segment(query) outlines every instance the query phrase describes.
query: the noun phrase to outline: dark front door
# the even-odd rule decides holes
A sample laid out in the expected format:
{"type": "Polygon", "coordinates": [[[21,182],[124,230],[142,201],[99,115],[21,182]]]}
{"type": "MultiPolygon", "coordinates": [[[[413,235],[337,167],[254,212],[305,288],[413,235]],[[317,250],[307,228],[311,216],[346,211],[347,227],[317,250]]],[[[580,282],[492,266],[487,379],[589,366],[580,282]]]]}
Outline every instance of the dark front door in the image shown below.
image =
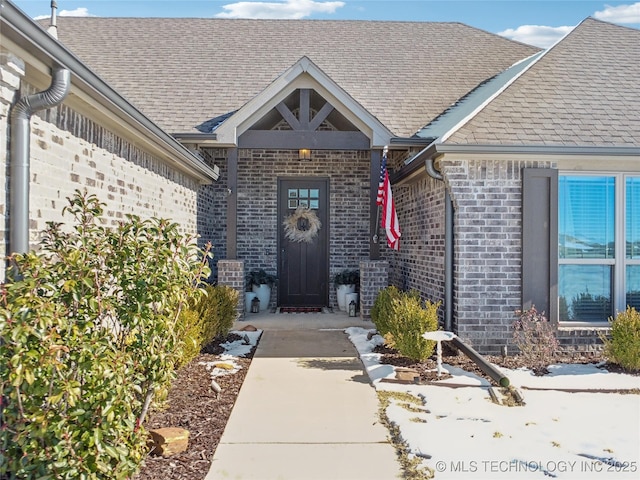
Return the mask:
{"type": "Polygon", "coordinates": [[[278,199],[279,251],[278,306],[328,306],[329,267],[328,262],[328,239],[329,223],[328,212],[329,204],[328,199],[329,179],[322,179],[299,178],[301,179],[279,179],[278,199]]]}

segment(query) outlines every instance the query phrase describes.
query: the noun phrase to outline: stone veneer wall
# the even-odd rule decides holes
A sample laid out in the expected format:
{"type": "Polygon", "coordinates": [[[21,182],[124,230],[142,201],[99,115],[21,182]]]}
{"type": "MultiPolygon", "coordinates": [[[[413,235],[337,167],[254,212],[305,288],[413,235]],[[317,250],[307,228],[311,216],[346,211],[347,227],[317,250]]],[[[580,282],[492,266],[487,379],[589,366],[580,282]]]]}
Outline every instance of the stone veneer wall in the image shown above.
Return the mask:
{"type": "MultiPolygon", "coordinates": [[[[277,242],[279,225],[277,225],[277,181],[279,177],[306,177],[329,178],[330,198],[330,276],[345,268],[357,269],[360,261],[369,257],[369,175],[370,153],[366,151],[343,151],[313,150],[311,161],[299,161],[297,150],[260,150],[240,149],[238,153],[238,210],[237,217],[238,233],[237,257],[245,261],[245,271],[262,268],[271,273],[277,273],[277,242]]],[[[216,199],[216,204],[226,212],[226,201],[222,196],[226,190],[226,164],[221,154],[215,159],[221,170],[221,176],[216,185],[206,187],[216,199]]],[[[337,305],[336,294],[331,281],[327,279],[330,283],[330,305],[337,305]]],[[[215,243],[226,241],[226,232],[216,230],[215,243]]],[[[275,305],[277,294],[277,285],[272,290],[271,306],[275,305]]]]}
{"type": "MultiPolygon", "coordinates": [[[[70,221],[61,215],[62,208],[67,204],[66,199],[78,189],[94,194],[106,205],[104,212],[109,225],[124,219],[126,214],[134,214],[143,217],[163,217],[179,223],[184,233],[194,235],[197,230],[198,200],[198,182],[70,108],[63,104],[55,108],[38,112],[31,118],[30,242],[36,248],[41,232],[49,221],[70,221]]],[[[0,63],[0,129],[3,139],[0,152],[4,164],[1,170],[0,195],[0,235],[2,239],[2,253],[6,253],[8,181],[4,178],[8,159],[9,117],[10,106],[17,98],[17,90],[22,82],[22,91],[32,93],[34,89],[19,80],[25,73],[20,68],[21,60],[5,55],[0,63]]],[[[0,276],[4,278],[4,266],[0,276]]]]}

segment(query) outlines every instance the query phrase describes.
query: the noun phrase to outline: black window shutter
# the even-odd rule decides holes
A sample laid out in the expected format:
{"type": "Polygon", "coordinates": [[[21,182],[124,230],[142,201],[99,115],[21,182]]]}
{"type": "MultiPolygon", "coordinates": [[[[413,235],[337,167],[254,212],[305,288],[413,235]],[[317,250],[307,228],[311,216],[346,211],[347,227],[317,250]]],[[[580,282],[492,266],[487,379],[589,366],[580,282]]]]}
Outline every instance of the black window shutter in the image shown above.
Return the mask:
{"type": "Polygon", "coordinates": [[[557,288],[558,276],[558,173],[557,169],[523,168],[522,218],[522,306],[525,310],[534,305],[539,312],[544,312],[549,320],[556,322],[558,318],[557,288]]]}

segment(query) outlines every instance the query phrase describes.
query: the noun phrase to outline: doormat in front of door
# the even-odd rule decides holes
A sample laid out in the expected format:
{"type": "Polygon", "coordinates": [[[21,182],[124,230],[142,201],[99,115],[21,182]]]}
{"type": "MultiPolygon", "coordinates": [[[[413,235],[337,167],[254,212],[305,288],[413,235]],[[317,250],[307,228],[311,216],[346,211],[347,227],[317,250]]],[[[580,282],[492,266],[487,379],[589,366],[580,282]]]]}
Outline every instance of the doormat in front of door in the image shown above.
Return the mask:
{"type": "Polygon", "coordinates": [[[279,307],[279,312],[282,313],[322,313],[322,307],[279,307]]]}

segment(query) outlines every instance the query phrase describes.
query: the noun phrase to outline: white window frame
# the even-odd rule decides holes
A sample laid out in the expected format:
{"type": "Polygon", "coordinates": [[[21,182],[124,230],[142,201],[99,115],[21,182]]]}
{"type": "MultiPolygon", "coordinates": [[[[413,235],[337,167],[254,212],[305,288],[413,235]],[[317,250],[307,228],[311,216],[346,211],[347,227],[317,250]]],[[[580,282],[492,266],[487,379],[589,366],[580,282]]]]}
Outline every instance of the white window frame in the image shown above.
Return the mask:
{"type": "MultiPolygon", "coordinates": [[[[640,265],[640,259],[626,259],[626,180],[630,177],[640,177],[640,173],[635,173],[596,171],[583,172],[569,171],[559,171],[559,178],[563,177],[613,177],[615,182],[614,203],[614,234],[615,238],[614,259],[562,259],[558,255],[558,266],[563,265],[613,265],[613,290],[612,295],[613,313],[614,317],[617,312],[626,310],[626,265],[640,265]]],[[[608,321],[596,322],[558,320],[560,326],[593,327],[601,327],[610,325],[608,321]]],[[[558,227],[558,236],[562,233],[558,227]]]]}

